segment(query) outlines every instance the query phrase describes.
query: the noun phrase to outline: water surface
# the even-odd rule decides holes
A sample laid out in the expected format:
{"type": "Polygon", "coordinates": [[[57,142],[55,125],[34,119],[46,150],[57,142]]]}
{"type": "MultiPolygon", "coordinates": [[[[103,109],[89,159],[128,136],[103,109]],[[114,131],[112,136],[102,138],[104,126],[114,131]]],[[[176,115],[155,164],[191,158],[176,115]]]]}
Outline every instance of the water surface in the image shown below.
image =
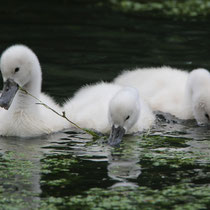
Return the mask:
{"type": "MultiPolygon", "coordinates": [[[[166,122],[162,118],[149,133],[139,134],[126,136],[119,148],[110,148],[104,140],[93,141],[92,137],[77,130],[70,130],[45,137],[32,139],[8,138],[0,137],[0,159],[1,163],[0,172],[0,203],[4,208],[19,209],[53,208],[64,209],[93,209],[97,207],[101,209],[151,209],[177,208],[206,209],[210,204],[209,194],[210,190],[210,153],[210,144],[209,140],[210,132],[208,127],[198,127],[194,121],[180,121],[176,119],[166,122]]],[[[24,16],[5,18],[0,22],[1,28],[0,38],[1,42],[0,48],[1,52],[7,47],[15,43],[23,43],[32,48],[39,57],[43,72],[43,91],[51,95],[60,103],[72,96],[75,91],[83,85],[103,80],[110,81],[123,70],[139,67],[146,67],[167,65],[186,70],[191,70],[198,67],[210,69],[210,61],[209,57],[210,47],[210,35],[209,22],[178,22],[167,20],[144,18],[126,15],[101,8],[96,8],[84,3],[84,8],[75,3],[71,7],[54,9],[55,16],[53,20],[52,7],[49,12],[51,18],[36,19],[33,14],[29,13],[24,16]]],[[[45,11],[39,15],[44,18],[45,11]]]]}

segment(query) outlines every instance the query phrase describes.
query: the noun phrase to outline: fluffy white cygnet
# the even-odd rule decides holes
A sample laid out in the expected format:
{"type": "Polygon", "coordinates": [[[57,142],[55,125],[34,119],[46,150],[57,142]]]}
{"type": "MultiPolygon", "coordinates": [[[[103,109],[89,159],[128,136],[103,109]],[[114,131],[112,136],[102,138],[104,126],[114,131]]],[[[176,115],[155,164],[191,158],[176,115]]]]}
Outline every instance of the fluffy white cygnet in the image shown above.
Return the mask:
{"type": "Polygon", "coordinates": [[[42,93],[41,92],[41,85],[42,79],[41,72],[41,68],[37,57],[32,50],[27,47],[23,45],[15,45],[10,47],[4,51],[1,57],[0,63],[0,67],[4,83],[4,86],[2,94],[0,98],[0,106],[4,108],[0,108],[0,135],[5,136],[32,137],[47,134],[58,131],[63,129],[65,124],[65,120],[58,116],[56,114],[42,106],[35,104],[38,102],[30,96],[19,90],[19,86],[24,88],[27,91],[57,111],[61,112],[61,108],[48,96],[42,93]]]}
{"type": "Polygon", "coordinates": [[[114,145],[120,142],[122,137],[126,133],[132,133],[140,131],[147,129],[151,126],[154,121],[154,117],[151,111],[147,105],[140,98],[137,89],[127,87],[123,88],[120,86],[109,83],[102,82],[95,85],[90,86],[86,86],[82,88],[64,105],[64,109],[66,113],[66,116],[81,127],[83,128],[94,129],[100,132],[105,133],[110,133],[110,144],[114,145]]]}
{"type": "Polygon", "coordinates": [[[115,84],[134,87],[138,89],[140,94],[148,103],[152,109],[152,110],[156,110],[170,113],[181,119],[191,119],[195,118],[198,124],[205,124],[209,123],[210,113],[210,75],[208,71],[204,69],[196,69],[189,73],[188,72],[170,68],[171,67],[162,67],[160,68],[137,69],[133,71],[125,71],[114,80],[115,84]]]}
{"type": "Polygon", "coordinates": [[[194,70],[189,74],[187,83],[186,88],[186,102],[187,106],[185,106],[191,110],[192,110],[191,117],[192,119],[192,116],[196,119],[198,124],[201,125],[209,124],[210,122],[210,74],[207,70],[203,69],[197,69],[195,70],[194,70]]]}

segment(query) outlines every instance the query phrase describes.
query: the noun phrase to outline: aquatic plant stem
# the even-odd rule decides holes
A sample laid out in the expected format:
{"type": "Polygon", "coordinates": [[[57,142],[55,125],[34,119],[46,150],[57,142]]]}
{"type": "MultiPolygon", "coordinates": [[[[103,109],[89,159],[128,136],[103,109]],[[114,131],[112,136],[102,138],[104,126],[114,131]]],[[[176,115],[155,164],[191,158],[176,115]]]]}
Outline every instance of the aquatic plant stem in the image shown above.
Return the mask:
{"type": "Polygon", "coordinates": [[[48,105],[44,103],[39,99],[33,95],[23,88],[19,86],[19,89],[26,94],[32,97],[38,101],[40,103],[36,103],[40,105],[41,105],[50,110],[59,116],[65,119],[70,123],[72,124],[77,128],[89,134],[93,137],[98,139],[99,138],[101,137],[99,136],[93,131],[91,131],[87,129],[82,128],[68,118],[67,118],[64,110],[62,113],[62,114],[58,112],[52,108],[48,106],[48,105]]]}

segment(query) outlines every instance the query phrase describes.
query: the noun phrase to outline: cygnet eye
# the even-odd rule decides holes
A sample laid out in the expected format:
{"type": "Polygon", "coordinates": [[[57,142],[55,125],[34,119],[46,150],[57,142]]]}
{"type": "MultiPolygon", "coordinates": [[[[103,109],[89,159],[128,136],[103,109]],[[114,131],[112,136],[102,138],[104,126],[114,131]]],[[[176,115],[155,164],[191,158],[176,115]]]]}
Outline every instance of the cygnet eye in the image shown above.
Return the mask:
{"type": "Polygon", "coordinates": [[[125,120],[125,121],[129,119],[131,117],[128,115],[125,120]]]}
{"type": "Polygon", "coordinates": [[[205,117],[209,120],[210,120],[209,116],[206,112],[205,114],[205,117]]]}
{"type": "Polygon", "coordinates": [[[15,68],[15,73],[19,71],[21,69],[18,67],[15,68]]]}

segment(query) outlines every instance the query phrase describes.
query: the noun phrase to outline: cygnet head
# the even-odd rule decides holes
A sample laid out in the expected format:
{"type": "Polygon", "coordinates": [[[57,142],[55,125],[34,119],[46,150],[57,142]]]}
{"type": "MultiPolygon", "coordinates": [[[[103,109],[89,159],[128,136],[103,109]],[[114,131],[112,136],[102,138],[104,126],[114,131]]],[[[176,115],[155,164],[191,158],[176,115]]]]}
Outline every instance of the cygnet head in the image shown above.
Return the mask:
{"type": "Polygon", "coordinates": [[[139,117],[140,111],[140,100],[138,92],[135,88],[128,87],[124,87],[126,88],[122,88],[119,92],[117,92],[111,100],[109,104],[109,110],[108,115],[110,124],[112,129],[110,135],[109,140],[109,144],[113,146],[119,144],[121,141],[123,136],[137,121],[139,117]]]}
{"type": "Polygon", "coordinates": [[[193,114],[199,126],[200,125],[206,125],[210,123],[210,75],[208,71],[204,69],[196,69],[191,72],[188,79],[188,87],[190,102],[192,105],[193,114]]]}
{"type": "Polygon", "coordinates": [[[3,91],[0,100],[0,105],[7,110],[10,106],[14,97],[20,86],[27,90],[36,95],[37,92],[40,92],[41,88],[41,70],[40,65],[38,59],[31,49],[23,45],[13,45],[5,50],[2,54],[0,62],[0,67],[4,83],[3,91]]]}

